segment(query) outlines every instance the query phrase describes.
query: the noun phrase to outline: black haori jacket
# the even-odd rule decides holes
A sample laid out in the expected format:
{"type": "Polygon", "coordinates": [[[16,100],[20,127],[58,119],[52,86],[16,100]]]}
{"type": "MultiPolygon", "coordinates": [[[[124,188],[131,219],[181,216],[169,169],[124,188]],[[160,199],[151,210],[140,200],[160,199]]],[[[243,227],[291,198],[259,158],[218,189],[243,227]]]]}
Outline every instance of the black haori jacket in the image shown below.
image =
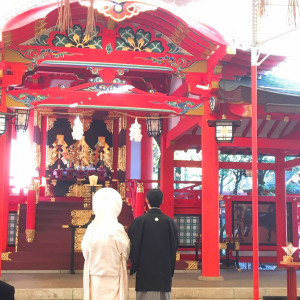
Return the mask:
{"type": "Polygon", "coordinates": [[[131,264],[130,276],[136,272],[136,291],[152,291],[171,292],[172,278],[174,273],[176,260],[176,253],[178,245],[178,237],[177,228],[173,219],[162,213],[160,209],[156,208],[152,208],[145,214],[135,219],[129,229],[128,233],[131,243],[131,250],[130,254],[131,264]]]}

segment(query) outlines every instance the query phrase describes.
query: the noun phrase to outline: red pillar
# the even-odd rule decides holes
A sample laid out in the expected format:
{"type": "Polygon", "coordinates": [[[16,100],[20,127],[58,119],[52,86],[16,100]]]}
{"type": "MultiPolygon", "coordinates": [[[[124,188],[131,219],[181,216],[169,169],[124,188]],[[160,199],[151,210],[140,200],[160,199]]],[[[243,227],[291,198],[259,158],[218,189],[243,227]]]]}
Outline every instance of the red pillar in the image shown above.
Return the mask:
{"type": "Polygon", "coordinates": [[[134,214],[134,218],[136,218],[144,214],[145,210],[145,199],[143,183],[138,183],[137,188],[136,197],[136,201],[134,214]]]}
{"type": "MultiPolygon", "coordinates": [[[[164,213],[173,218],[174,216],[174,150],[166,148],[166,134],[161,135],[161,158],[160,187],[164,195],[162,204],[161,208],[164,213]]],[[[164,131],[167,132],[168,120],[164,118],[164,131]]]]}
{"type": "MultiPolygon", "coordinates": [[[[285,156],[283,154],[279,154],[275,156],[275,163],[276,167],[275,172],[275,177],[276,199],[276,228],[277,250],[277,265],[279,266],[280,262],[285,254],[284,249],[283,251],[282,246],[286,246],[287,240],[287,229],[286,194],[285,173],[285,169],[283,168],[285,160],[285,156]]],[[[293,241],[288,241],[291,242],[293,241]]]]}
{"type": "Polygon", "coordinates": [[[113,165],[112,184],[112,188],[118,190],[118,162],[119,144],[119,119],[113,119],[113,165]]]}
{"type": "Polygon", "coordinates": [[[127,117],[127,122],[126,139],[126,173],[125,178],[127,179],[125,180],[130,179],[131,175],[131,143],[129,134],[130,132],[129,128],[131,127],[132,122],[132,118],[127,117]]]}
{"type": "MultiPolygon", "coordinates": [[[[1,137],[0,135],[0,167],[1,165],[0,169],[0,254],[5,251],[4,247],[5,243],[4,226],[3,222],[5,214],[4,206],[5,198],[4,180],[5,176],[5,168],[3,167],[5,164],[5,153],[6,135],[2,135],[1,137]]],[[[1,258],[0,260],[0,278],[1,276],[1,258]]]]}
{"type": "MultiPolygon", "coordinates": [[[[147,134],[146,127],[146,123],[142,121],[142,130],[141,151],[141,180],[152,180],[153,168],[153,138],[148,136],[147,134]]],[[[152,188],[152,184],[146,183],[144,183],[144,185],[146,192],[150,189],[152,188]]]]}
{"type": "MultiPolygon", "coordinates": [[[[252,220],[253,242],[253,296],[254,300],[259,300],[259,246],[258,223],[258,170],[257,166],[258,156],[258,149],[257,138],[258,140],[257,131],[257,65],[252,60],[251,73],[251,92],[252,114],[252,130],[251,128],[252,134],[252,220]]],[[[254,53],[252,51],[252,56],[254,53]]]]}
{"type": "Polygon", "coordinates": [[[26,236],[26,241],[29,242],[33,242],[35,238],[35,229],[36,209],[36,191],[34,183],[32,183],[28,191],[27,200],[27,204],[26,223],[26,232],[25,230],[26,236]]]}
{"type": "Polygon", "coordinates": [[[3,251],[6,251],[7,246],[8,232],[9,209],[9,205],[10,183],[10,167],[11,147],[12,125],[12,121],[9,121],[7,125],[6,143],[5,152],[5,165],[3,165],[5,170],[4,187],[4,205],[3,210],[4,208],[3,223],[3,246],[2,244],[3,251]]]}
{"type": "Polygon", "coordinates": [[[202,276],[198,279],[209,279],[213,277],[217,280],[221,280],[219,262],[220,264],[219,249],[219,189],[218,180],[219,176],[218,174],[219,170],[218,155],[218,146],[215,139],[215,127],[209,127],[207,121],[213,119],[213,117],[210,113],[209,103],[207,100],[204,104],[204,115],[202,118],[201,130],[202,130],[202,204],[202,276]]]}
{"type": "Polygon", "coordinates": [[[42,116],[41,123],[41,140],[40,151],[41,155],[40,170],[39,174],[40,176],[40,182],[42,182],[42,177],[45,177],[46,175],[46,153],[47,135],[47,118],[46,116],[42,116]]]}

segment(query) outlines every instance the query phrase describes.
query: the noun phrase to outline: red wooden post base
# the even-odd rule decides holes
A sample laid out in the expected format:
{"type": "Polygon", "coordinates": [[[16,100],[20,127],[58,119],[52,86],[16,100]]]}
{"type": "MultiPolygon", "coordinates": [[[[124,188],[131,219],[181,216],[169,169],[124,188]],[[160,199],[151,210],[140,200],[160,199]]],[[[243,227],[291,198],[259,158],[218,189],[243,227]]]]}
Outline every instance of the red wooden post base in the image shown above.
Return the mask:
{"type": "Polygon", "coordinates": [[[293,262],[289,263],[281,262],[280,263],[281,266],[286,268],[287,270],[287,300],[297,300],[297,280],[296,271],[300,266],[300,262],[293,262]]]}

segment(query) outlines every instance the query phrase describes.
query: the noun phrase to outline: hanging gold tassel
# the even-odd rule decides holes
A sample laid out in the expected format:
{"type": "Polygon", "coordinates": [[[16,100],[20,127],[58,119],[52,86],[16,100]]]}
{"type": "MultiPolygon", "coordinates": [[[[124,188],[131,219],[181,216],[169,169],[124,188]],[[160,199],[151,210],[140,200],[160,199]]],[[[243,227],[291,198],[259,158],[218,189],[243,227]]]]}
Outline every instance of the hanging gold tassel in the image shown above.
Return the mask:
{"type": "Polygon", "coordinates": [[[60,0],[60,5],[58,1],[58,17],[56,27],[59,31],[63,32],[70,29],[72,25],[72,21],[70,5],[69,0],[60,0]]]}
{"type": "Polygon", "coordinates": [[[90,5],[88,8],[87,22],[85,31],[85,35],[84,39],[89,40],[94,36],[96,32],[95,17],[94,4],[94,0],[90,0],[90,5]]]}
{"type": "Polygon", "coordinates": [[[298,0],[289,0],[288,3],[288,21],[290,26],[294,25],[296,28],[297,24],[297,17],[299,17],[300,16],[299,12],[300,12],[299,4],[298,0]],[[297,12],[298,10],[298,14],[297,16],[297,12]]]}

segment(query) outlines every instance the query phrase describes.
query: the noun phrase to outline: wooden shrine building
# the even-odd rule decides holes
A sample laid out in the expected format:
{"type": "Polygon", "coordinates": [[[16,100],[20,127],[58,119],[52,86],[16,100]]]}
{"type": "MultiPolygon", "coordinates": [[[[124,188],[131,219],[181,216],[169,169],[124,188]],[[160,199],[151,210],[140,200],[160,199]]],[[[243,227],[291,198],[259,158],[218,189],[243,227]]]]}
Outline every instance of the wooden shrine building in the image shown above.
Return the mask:
{"type": "MultiPolygon", "coordinates": [[[[2,32],[0,67],[1,100],[0,105],[0,206],[1,217],[0,238],[2,257],[2,269],[68,269],[70,250],[70,232],[61,226],[70,224],[82,226],[91,216],[90,204],[93,190],[110,185],[119,191],[124,201],[121,222],[126,226],[145,210],[144,195],[152,184],[153,152],[153,135],[158,142],[161,150],[159,185],[164,194],[163,211],[178,220],[196,220],[196,233],[202,237],[201,256],[203,277],[219,277],[220,211],[224,210],[226,235],[233,236],[233,217],[244,202],[251,211],[251,192],[245,196],[219,195],[219,169],[251,169],[251,163],[218,162],[219,152],[251,154],[251,105],[247,81],[250,75],[250,53],[231,48],[217,31],[204,24],[195,23],[158,6],[131,1],[94,1],[94,8],[88,0],[70,2],[70,6],[57,7],[57,1],[22,13],[8,22],[2,32]],[[193,184],[182,190],[175,190],[173,169],[181,167],[202,168],[201,190],[196,190],[193,184]],[[215,136],[216,128],[208,126],[222,119],[222,114],[241,125],[233,128],[233,143],[217,143],[215,136]],[[19,166],[32,156],[33,166],[22,171],[18,176],[31,176],[31,185],[18,189],[13,180],[13,162],[19,157],[19,166]],[[24,130],[26,118],[32,152],[26,152],[20,143],[13,155],[11,151],[19,129],[24,130]],[[174,151],[189,149],[202,150],[202,161],[174,161],[174,151]],[[141,125],[142,141],[136,141],[139,137],[139,129],[129,131],[135,121],[141,125]],[[146,122],[158,120],[163,124],[153,122],[147,133],[146,122]],[[91,175],[98,176],[94,184],[88,180],[91,175]]],[[[281,247],[288,241],[298,244],[297,204],[300,196],[286,196],[285,171],[300,164],[300,158],[286,161],[285,156],[299,156],[299,112],[300,95],[269,89],[258,89],[258,153],[276,156],[274,164],[257,163],[260,170],[274,170],[276,175],[276,196],[259,196],[259,203],[273,205],[269,212],[276,216],[275,228],[271,228],[272,241],[260,245],[261,261],[279,263],[283,254],[281,247]]],[[[257,70],[260,76],[278,64],[284,57],[268,56],[257,70]]],[[[251,261],[251,240],[240,246],[240,261],[251,261]]],[[[192,242],[189,247],[181,247],[182,260],[194,261],[192,242]]],[[[82,268],[82,254],[76,253],[75,268],[82,268]]]]}

